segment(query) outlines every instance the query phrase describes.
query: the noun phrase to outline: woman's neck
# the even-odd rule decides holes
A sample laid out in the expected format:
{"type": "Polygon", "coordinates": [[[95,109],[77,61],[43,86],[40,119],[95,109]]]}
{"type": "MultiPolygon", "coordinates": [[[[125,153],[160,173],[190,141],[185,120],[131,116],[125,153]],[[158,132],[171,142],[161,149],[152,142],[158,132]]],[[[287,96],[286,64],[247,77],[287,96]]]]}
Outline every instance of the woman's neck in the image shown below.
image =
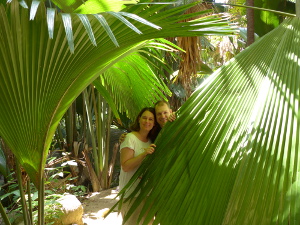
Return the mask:
{"type": "Polygon", "coordinates": [[[141,131],[134,131],[135,134],[141,141],[146,142],[148,141],[148,135],[149,131],[145,131],[139,130],[141,131]]]}

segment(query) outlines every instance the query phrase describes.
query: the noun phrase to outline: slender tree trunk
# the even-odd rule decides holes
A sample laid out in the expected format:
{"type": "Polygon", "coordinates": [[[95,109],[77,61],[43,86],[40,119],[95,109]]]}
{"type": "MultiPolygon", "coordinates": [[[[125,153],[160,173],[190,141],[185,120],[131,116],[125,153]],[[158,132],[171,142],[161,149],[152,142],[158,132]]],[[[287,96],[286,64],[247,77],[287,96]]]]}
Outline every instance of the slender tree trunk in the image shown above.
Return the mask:
{"type": "MultiPolygon", "coordinates": [[[[247,8],[247,46],[251,45],[254,41],[254,11],[253,9],[247,8]]],[[[254,6],[254,0],[247,0],[247,5],[250,6],[254,6]]]]}

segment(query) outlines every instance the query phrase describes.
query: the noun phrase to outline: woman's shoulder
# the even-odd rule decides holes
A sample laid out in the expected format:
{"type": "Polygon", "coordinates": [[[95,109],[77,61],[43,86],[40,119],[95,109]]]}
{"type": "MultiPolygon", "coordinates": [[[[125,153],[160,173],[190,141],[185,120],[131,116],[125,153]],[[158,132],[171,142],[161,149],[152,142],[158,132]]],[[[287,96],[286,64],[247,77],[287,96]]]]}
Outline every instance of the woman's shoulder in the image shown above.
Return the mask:
{"type": "Polygon", "coordinates": [[[131,132],[126,135],[129,137],[136,137],[136,135],[132,132],[131,132]]]}
{"type": "Polygon", "coordinates": [[[127,139],[127,142],[129,140],[133,141],[137,141],[138,139],[136,135],[132,132],[131,132],[127,134],[125,140],[127,139]]]}

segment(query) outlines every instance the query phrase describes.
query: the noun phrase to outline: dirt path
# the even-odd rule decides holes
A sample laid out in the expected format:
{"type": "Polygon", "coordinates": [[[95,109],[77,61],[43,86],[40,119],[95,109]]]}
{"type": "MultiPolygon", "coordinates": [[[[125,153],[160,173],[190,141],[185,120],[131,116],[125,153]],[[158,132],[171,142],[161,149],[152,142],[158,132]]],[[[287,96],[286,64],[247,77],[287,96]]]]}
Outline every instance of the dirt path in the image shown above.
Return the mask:
{"type": "Polygon", "coordinates": [[[115,198],[117,194],[116,188],[112,188],[114,189],[110,189],[99,192],[92,193],[89,197],[85,199],[82,203],[84,210],[83,220],[86,225],[121,225],[122,223],[122,217],[116,212],[110,213],[107,218],[104,219],[104,216],[106,213],[117,201],[115,198]]]}

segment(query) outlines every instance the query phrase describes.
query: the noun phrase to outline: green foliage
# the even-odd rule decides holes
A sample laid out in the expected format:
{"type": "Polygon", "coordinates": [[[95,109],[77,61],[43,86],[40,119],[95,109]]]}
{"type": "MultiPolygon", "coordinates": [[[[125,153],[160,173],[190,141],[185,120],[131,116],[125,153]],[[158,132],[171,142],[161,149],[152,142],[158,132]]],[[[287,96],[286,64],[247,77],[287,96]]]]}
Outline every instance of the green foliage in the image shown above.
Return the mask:
{"type": "Polygon", "coordinates": [[[243,224],[300,224],[300,196],[299,192],[300,180],[300,157],[299,153],[300,143],[300,129],[299,87],[300,71],[299,60],[300,18],[295,17],[286,20],[278,27],[263,37],[243,51],[218,70],[203,83],[177,112],[177,120],[165,126],[156,141],[157,148],[155,154],[149,156],[139,169],[132,181],[138,177],[142,177],[138,186],[130,197],[135,199],[131,209],[131,213],[146,197],[146,201],[141,214],[148,212],[146,223],[155,217],[155,224],[173,225],[210,224],[238,225],[243,224]]]}
{"type": "MultiPolygon", "coordinates": [[[[183,5],[175,9],[167,10],[162,13],[156,13],[166,5],[161,4],[149,6],[145,5],[135,5],[128,7],[118,13],[105,13],[93,15],[58,13],[56,9],[46,9],[44,4],[40,4],[40,1],[30,1],[27,8],[24,1],[13,0],[10,4],[0,4],[0,119],[0,135],[11,150],[34,184],[38,188],[39,212],[38,224],[43,224],[44,196],[44,168],[48,151],[57,127],[63,116],[79,94],[99,76],[114,64],[123,58],[126,53],[140,45],[144,41],[156,38],[218,34],[231,34],[234,30],[229,27],[227,21],[215,15],[184,23],[177,22],[193,16],[188,14],[182,15],[184,11],[196,4],[183,5]]],[[[146,95],[139,104],[146,103],[148,99],[146,95]]],[[[24,201],[22,201],[24,211],[26,207],[24,201]]],[[[18,172],[18,180],[22,176],[18,172]]],[[[76,5],[71,10],[80,6],[76,5]]],[[[63,12],[69,12],[62,8],[63,12]]],[[[199,15],[204,13],[199,11],[199,15]]]]}
{"type": "MultiPolygon", "coordinates": [[[[238,25],[242,27],[246,27],[247,25],[246,11],[247,9],[243,7],[229,7],[228,11],[232,16],[234,19],[238,24],[238,25]]],[[[247,0],[229,0],[228,3],[231,4],[241,5],[245,5],[246,1],[247,0]]]]}
{"type": "Polygon", "coordinates": [[[126,8],[129,12],[136,12],[142,17],[162,28],[160,31],[135,20],[131,22],[144,34],[139,35],[118,19],[110,14],[103,15],[109,23],[110,27],[118,41],[120,47],[116,48],[114,44],[107,35],[104,28],[99,26],[98,19],[94,17],[87,17],[92,21],[91,25],[94,30],[95,39],[98,47],[91,45],[82,22],[77,15],[65,15],[71,20],[75,30],[74,41],[67,40],[64,32],[66,20],[56,14],[53,30],[54,38],[48,39],[48,25],[46,12],[44,6],[40,4],[34,20],[29,21],[29,10],[20,7],[17,1],[13,1],[7,9],[0,5],[0,35],[1,33],[0,51],[3,58],[0,62],[1,74],[2,85],[0,89],[0,135],[18,159],[36,186],[39,187],[48,150],[57,126],[65,112],[80,93],[97,77],[122,58],[124,54],[144,41],[150,39],[171,36],[203,35],[215,33],[220,34],[232,33],[232,30],[225,21],[220,21],[217,16],[206,17],[201,20],[185,23],[176,23],[183,18],[177,15],[193,5],[185,5],[176,9],[157,14],[156,11],[162,7],[161,5],[153,5],[150,10],[146,5],[134,6],[126,8]],[[71,41],[74,45],[76,50],[73,55],[68,49],[71,41]],[[214,27],[219,27],[215,32],[214,27]]]}
{"type": "MultiPolygon", "coordinates": [[[[47,190],[49,191],[46,191],[45,202],[45,224],[49,225],[54,223],[55,220],[59,218],[62,214],[62,212],[60,209],[61,205],[60,204],[57,200],[63,196],[63,195],[55,193],[55,190],[51,191],[47,190]]],[[[36,224],[37,224],[38,218],[38,214],[37,210],[35,210],[33,213],[33,223],[36,224]]],[[[33,208],[36,209],[37,209],[38,203],[37,199],[33,199],[33,208]]],[[[36,192],[36,196],[37,198],[37,194],[36,192]]]]}
{"type": "MultiPolygon", "coordinates": [[[[277,14],[271,12],[256,10],[254,12],[254,16],[255,24],[254,22],[255,29],[255,33],[257,33],[260,37],[264,35],[275,28],[282,22],[283,18],[277,14]]],[[[284,6],[284,2],[287,0],[255,0],[254,2],[254,6],[262,8],[271,9],[279,11],[285,11],[284,6]]]]}
{"type": "Polygon", "coordinates": [[[66,190],[67,192],[80,197],[86,195],[87,193],[87,188],[83,185],[82,185],[66,184],[66,190]]]}
{"type": "MultiPolygon", "coordinates": [[[[68,164],[72,164],[72,161],[66,162],[66,163],[54,168],[46,168],[45,172],[47,176],[45,195],[45,218],[46,224],[52,224],[55,219],[59,218],[61,212],[60,207],[60,203],[56,201],[63,196],[66,192],[74,195],[80,198],[87,194],[87,188],[82,185],[74,186],[73,181],[77,177],[70,177],[66,179],[63,183],[61,181],[69,172],[63,170],[68,167],[68,164]],[[56,187],[50,184],[54,184],[58,182],[62,185],[56,187]]],[[[6,198],[10,198],[11,204],[6,207],[10,210],[9,217],[11,222],[14,222],[15,219],[22,216],[22,210],[20,202],[20,193],[18,185],[14,180],[10,180],[9,181],[8,189],[5,189],[6,194],[0,196],[0,201],[6,198]]],[[[33,212],[33,216],[34,224],[37,224],[38,216],[37,207],[38,209],[38,191],[36,187],[31,182],[30,188],[33,212]]],[[[52,157],[48,159],[48,163],[56,159],[56,157],[52,157]]],[[[13,176],[10,176],[12,179],[13,176]]]]}
{"type": "MultiPolygon", "coordinates": [[[[285,15],[281,14],[282,12],[286,12],[290,14],[290,16],[295,13],[295,4],[289,1],[285,0],[254,0],[254,6],[260,8],[267,10],[254,9],[254,18],[255,24],[254,22],[255,33],[261,37],[275,28],[286,18],[285,15]],[[268,11],[270,10],[274,10],[278,12],[268,11]]],[[[242,5],[247,5],[245,0],[229,0],[228,3],[233,4],[240,5],[238,6],[229,7],[229,12],[236,18],[241,27],[246,27],[247,21],[246,15],[247,9],[242,5]]]]}
{"type": "Polygon", "coordinates": [[[100,0],[102,1],[96,0],[88,0],[84,1],[80,0],[53,0],[53,1],[59,8],[64,9],[64,12],[72,13],[72,12],[84,14],[90,14],[103,12],[108,11],[119,11],[125,7],[124,4],[136,4],[136,1],[130,1],[126,0],[124,3],[124,1],[116,0],[100,0]]]}

